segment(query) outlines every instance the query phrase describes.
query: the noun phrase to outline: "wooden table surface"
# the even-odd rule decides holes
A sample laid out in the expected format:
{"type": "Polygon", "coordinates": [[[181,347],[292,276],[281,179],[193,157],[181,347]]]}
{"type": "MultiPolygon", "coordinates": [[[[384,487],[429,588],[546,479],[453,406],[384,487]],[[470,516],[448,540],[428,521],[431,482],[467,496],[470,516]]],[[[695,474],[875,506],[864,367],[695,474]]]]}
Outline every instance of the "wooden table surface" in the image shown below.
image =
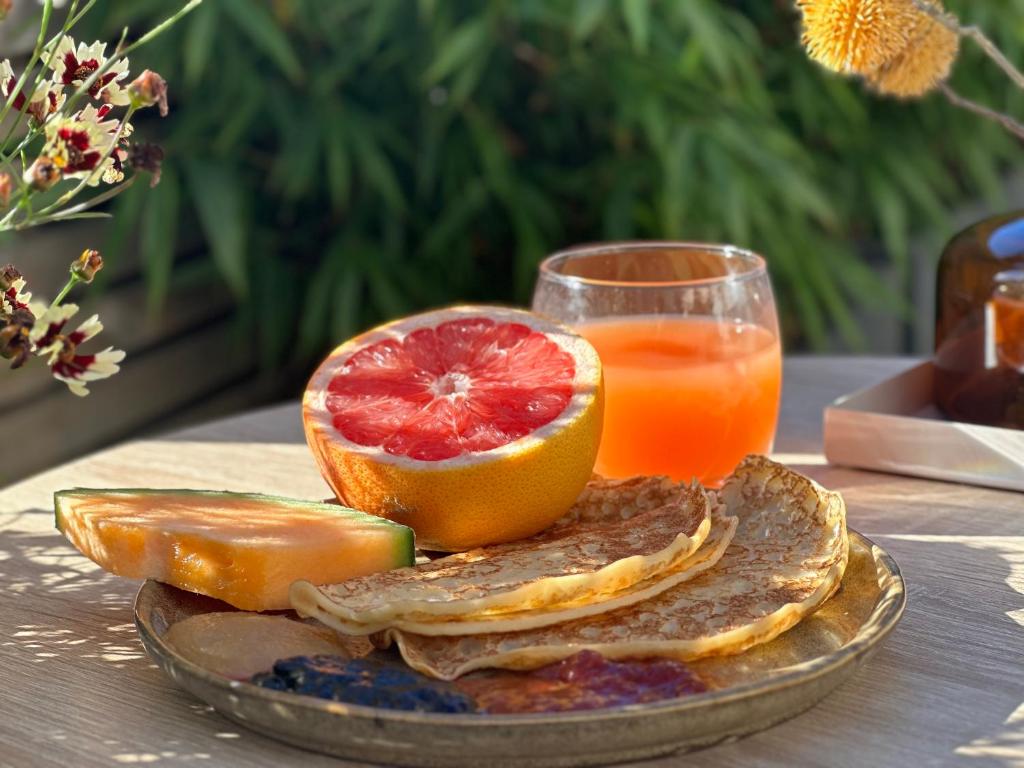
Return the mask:
{"type": "MultiPolygon", "coordinates": [[[[692,755],[666,758],[648,763],[653,768],[673,765],[988,766],[1024,765],[1024,495],[829,467],[820,455],[821,411],[833,397],[883,378],[909,365],[909,360],[856,358],[796,358],[787,361],[777,456],[846,496],[850,525],[880,543],[899,561],[908,584],[909,602],[902,624],[856,677],[814,709],[767,732],[692,755]]],[[[77,485],[183,487],[260,491],[314,498],[328,495],[302,440],[298,406],[291,403],[170,435],[126,444],[48,471],[0,492],[0,681],[0,765],[7,767],[157,765],[336,768],[342,761],[305,753],[242,730],[172,684],[145,656],[132,624],[132,602],[139,583],[110,576],[79,555],[53,530],[51,496],[56,489],[77,485]]]]}

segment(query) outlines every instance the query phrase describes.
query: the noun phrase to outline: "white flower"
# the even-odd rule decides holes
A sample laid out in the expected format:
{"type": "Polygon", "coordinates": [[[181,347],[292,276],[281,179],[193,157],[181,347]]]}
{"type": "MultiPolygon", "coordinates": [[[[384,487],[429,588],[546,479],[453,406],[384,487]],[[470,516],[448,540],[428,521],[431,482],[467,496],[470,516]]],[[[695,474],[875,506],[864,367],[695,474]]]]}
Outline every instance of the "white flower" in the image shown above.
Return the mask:
{"type": "MultiPolygon", "coordinates": [[[[106,63],[105,50],[107,44],[97,41],[88,46],[82,42],[76,46],[72,38],[64,36],[49,61],[53,71],[53,82],[65,86],[80,86],[106,63]]],[[[89,87],[89,95],[110,104],[126,105],[131,101],[120,81],[127,77],[129,64],[125,57],[117,61],[89,87]]]]}
{"type": "MultiPolygon", "coordinates": [[[[44,80],[34,89],[28,99],[29,105],[25,108],[25,88],[21,89],[13,99],[12,108],[20,112],[24,107],[26,113],[30,115],[40,124],[44,123],[47,117],[56,111],[63,102],[63,86],[44,80]]],[[[5,101],[10,98],[17,85],[18,79],[9,60],[5,59],[0,62],[0,93],[5,101]]]]}
{"type": "Polygon", "coordinates": [[[30,306],[30,311],[36,316],[36,321],[30,333],[30,340],[35,346],[36,354],[41,356],[51,354],[56,343],[58,353],[62,345],[59,340],[64,327],[68,320],[76,314],[79,308],[76,304],[65,304],[54,307],[48,307],[41,302],[33,302],[30,306]]]}
{"type": "Polygon", "coordinates": [[[125,352],[109,347],[95,354],[79,354],[79,347],[102,331],[103,326],[95,314],[83,322],[71,333],[65,334],[63,330],[69,319],[77,313],[78,305],[67,304],[54,307],[33,306],[33,313],[38,317],[30,335],[36,356],[48,358],[46,362],[55,378],[66,383],[72,393],[82,397],[89,393],[85,382],[103,379],[113,375],[119,371],[119,364],[125,357],[125,352]]]}
{"type": "Polygon", "coordinates": [[[46,142],[40,156],[50,161],[60,171],[62,178],[88,178],[88,185],[95,186],[102,179],[111,183],[122,180],[121,160],[116,138],[119,121],[102,119],[109,109],[105,106],[98,109],[92,105],[88,105],[74,115],[49,122],[45,128],[46,142]]]}
{"type": "Polygon", "coordinates": [[[13,312],[16,308],[29,306],[32,294],[24,290],[26,283],[24,279],[19,277],[11,282],[7,291],[0,291],[0,314],[8,315],[13,312]]]}
{"type": "Polygon", "coordinates": [[[109,347],[93,355],[75,355],[73,364],[67,365],[59,364],[51,368],[54,377],[66,383],[72,393],[78,396],[85,396],[90,393],[84,382],[99,380],[107,378],[117,373],[120,369],[118,364],[126,357],[126,352],[109,347]]]}

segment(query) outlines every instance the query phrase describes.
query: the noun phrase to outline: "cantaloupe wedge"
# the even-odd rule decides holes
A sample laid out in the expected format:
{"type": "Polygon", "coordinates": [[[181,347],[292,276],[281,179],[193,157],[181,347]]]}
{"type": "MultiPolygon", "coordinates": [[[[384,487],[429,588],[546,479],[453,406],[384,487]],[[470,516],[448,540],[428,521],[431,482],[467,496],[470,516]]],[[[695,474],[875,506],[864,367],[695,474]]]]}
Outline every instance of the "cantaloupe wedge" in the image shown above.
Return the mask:
{"type": "Polygon", "coordinates": [[[289,608],[288,587],[299,578],[318,584],[336,583],[354,577],[414,564],[414,536],[411,528],[336,505],[254,494],[182,490],[118,489],[72,489],[55,493],[56,527],[86,556],[112,573],[130,578],[150,578],[222,600],[240,609],[257,611],[289,608]]]}

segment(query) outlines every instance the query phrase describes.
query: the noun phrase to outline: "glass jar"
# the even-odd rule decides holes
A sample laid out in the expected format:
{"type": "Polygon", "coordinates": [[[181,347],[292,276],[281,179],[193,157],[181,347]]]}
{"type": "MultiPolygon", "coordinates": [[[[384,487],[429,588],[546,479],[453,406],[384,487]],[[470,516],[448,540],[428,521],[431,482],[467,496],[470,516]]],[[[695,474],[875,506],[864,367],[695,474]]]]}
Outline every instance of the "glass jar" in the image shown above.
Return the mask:
{"type": "Polygon", "coordinates": [[[982,221],[956,235],[944,249],[938,268],[935,341],[935,401],[946,415],[956,420],[1024,430],[1024,215],[1023,211],[982,221]]]}

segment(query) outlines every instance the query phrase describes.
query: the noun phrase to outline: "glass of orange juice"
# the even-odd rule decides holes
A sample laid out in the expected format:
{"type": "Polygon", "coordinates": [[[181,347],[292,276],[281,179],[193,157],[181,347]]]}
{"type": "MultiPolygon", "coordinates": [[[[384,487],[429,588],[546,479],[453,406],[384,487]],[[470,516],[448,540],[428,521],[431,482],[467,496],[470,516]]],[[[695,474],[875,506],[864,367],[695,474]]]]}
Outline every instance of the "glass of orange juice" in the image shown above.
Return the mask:
{"type": "Polygon", "coordinates": [[[571,326],[595,346],[603,363],[606,393],[603,434],[595,471],[607,477],[663,474],[681,482],[696,478],[707,485],[718,485],[746,454],[770,452],[776,427],[781,389],[781,349],[775,305],[764,259],[750,251],[730,246],[677,242],[626,242],[581,246],[554,253],[541,263],[532,309],[571,326]]]}

